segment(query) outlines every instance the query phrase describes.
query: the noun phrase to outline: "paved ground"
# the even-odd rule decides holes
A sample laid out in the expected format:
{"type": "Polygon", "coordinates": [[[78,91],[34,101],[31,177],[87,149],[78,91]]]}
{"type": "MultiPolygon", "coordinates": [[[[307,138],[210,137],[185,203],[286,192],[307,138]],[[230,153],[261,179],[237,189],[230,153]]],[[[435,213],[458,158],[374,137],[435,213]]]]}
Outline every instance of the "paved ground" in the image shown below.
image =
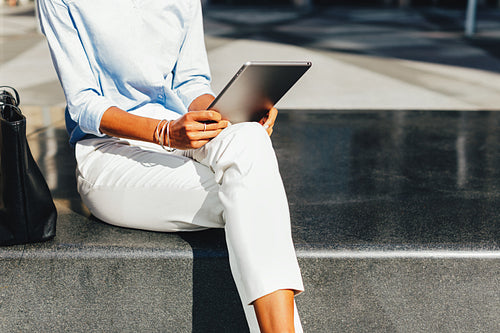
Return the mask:
{"type": "Polygon", "coordinates": [[[314,62],[313,69],[282,102],[281,106],[286,108],[373,109],[497,109],[500,99],[500,63],[497,45],[500,37],[499,12],[481,15],[480,34],[470,41],[462,37],[462,12],[433,9],[406,10],[392,9],[336,8],[323,8],[311,13],[251,10],[238,13],[231,9],[219,9],[207,12],[206,28],[209,35],[208,46],[215,79],[215,87],[220,88],[234,70],[245,59],[308,59],[314,62]]]}
{"type": "MultiPolygon", "coordinates": [[[[500,103],[500,10],[479,11],[478,35],[470,39],[463,38],[463,11],[437,8],[403,9],[384,9],[337,7],[321,8],[311,12],[302,12],[287,8],[252,8],[210,7],[205,10],[206,39],[214,81],[214,90],[219,91],[241,64],[248,60],[308,59],[314,63],[310,72],[279,104],[280,108],[307,109],[452,109],[457,110],[498,109],[500,103]]],[[[27,7],[14,9],[0,7],[2,21],[0,32],[0,77],[3,82],[20,88],[25,105],[51,106],[65,104],[58,84],[43,37],[37,33],[33,8],[27,7]]]]}

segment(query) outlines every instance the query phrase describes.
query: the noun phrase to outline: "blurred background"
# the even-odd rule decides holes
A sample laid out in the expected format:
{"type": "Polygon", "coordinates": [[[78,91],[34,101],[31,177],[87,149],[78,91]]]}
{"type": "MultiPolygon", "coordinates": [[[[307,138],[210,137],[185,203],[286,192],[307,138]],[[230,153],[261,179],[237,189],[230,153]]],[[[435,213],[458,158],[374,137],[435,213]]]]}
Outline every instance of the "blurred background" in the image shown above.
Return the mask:
{"type": "MultiPolygon", "coordinates": [[[[313,70],[278,104],[280,108],[352,109],[496,109],[499,101],[500,43],[500,0],[381,0],[377,1],[291,0],[257,1],[237,0],[203,0],[206,41],[213,77],[213,85],[216,92],[221,89],[241,64],[249,60],[309,60],[314,62],[313,70]]],[[[21,90],[24,105],[63,105],[64,101],[43,36],[39,32],[33,0],[2,0],[0,7],[0,78],[21,90]]]]}

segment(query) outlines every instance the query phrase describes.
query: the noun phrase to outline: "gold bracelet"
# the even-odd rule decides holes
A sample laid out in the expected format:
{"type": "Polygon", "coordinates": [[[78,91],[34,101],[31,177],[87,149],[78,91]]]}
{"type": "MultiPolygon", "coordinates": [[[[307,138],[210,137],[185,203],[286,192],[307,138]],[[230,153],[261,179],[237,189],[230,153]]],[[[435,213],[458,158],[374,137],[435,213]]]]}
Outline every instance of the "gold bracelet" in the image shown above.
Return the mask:
{"type": "Polygon", "coordinates": [[[155,129],[155,136],[158,142],[163,149],[168,152],[172,152],[176,150],[176,149],[171,147],[170,144],[170,131],[169,133],[170,128],[169,127],[172,120],[161,119],[158,123],[155,129]],[[167,148],[164,144],[165,140],[165,130],[167,134],[167,143],[168,147],[167,148]]]}
{"type": "Polygon", "coordinates": [[[162,145],[162,141],[160,137],[160,131],[159,129],[162,123],[168,121],[165,119],[161,119],[156,126],[155,131],[155,137],[158,143],[158,144],[162,145]]]}
{"type": "Polygon", "coordinates": [[[170,124],[172,121],[173,120],[169,120],[166,126],[167,128],[167,141],[168,149],[164,147],[164,149],[168,151],[168,152],[172,152],[176,150],[175,148],[171,148],[170,141],[170,124]]]}
{"type": "Polygon", "coordinates": [[[173,121],[171,120],[161,119],[156,126],[155,131],[155,136],[157,141],[158,139],[158,144],[166,151],[170,153],[176,150],[175,149],[175,148],[170,147],[170,123],[173,121]],[[165,129],[167,132],[167,146],[169,147],[165,147],[165,129]]]}

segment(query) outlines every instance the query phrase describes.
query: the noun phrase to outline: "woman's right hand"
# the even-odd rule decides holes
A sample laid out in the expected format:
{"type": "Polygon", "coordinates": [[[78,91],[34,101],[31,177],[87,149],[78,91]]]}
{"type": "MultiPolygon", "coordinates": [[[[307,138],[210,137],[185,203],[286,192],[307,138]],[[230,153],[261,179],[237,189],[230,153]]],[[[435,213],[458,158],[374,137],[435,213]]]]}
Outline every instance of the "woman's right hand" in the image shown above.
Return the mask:
{"type": "MultiPolygon", "coordinates": [[[[202,111],[191,111],[185,114],[181,117],[175,120],[171,121],[169,131],[170,147],[180,149],[194,149],[202,147],[221,132],[225,128],[229,125],[229,121],[223,120],[218,112],[209,110],[204,110],[202,111]]],[[[164,144],[167,145],[167,136],[165,132],[165,140],[164,144]]]]}

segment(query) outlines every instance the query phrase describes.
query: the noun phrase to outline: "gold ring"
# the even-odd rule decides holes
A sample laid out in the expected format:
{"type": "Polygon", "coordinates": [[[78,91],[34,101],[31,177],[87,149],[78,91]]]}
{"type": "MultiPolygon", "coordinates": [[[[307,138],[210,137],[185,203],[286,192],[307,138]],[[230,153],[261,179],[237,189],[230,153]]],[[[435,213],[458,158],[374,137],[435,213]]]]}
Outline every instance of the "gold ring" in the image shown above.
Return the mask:
{"type": "Polygon", "coordinates": [[[205,132],[207,127],[206,122],[204,125],[204,130],[203,131],[205,132]]]}

